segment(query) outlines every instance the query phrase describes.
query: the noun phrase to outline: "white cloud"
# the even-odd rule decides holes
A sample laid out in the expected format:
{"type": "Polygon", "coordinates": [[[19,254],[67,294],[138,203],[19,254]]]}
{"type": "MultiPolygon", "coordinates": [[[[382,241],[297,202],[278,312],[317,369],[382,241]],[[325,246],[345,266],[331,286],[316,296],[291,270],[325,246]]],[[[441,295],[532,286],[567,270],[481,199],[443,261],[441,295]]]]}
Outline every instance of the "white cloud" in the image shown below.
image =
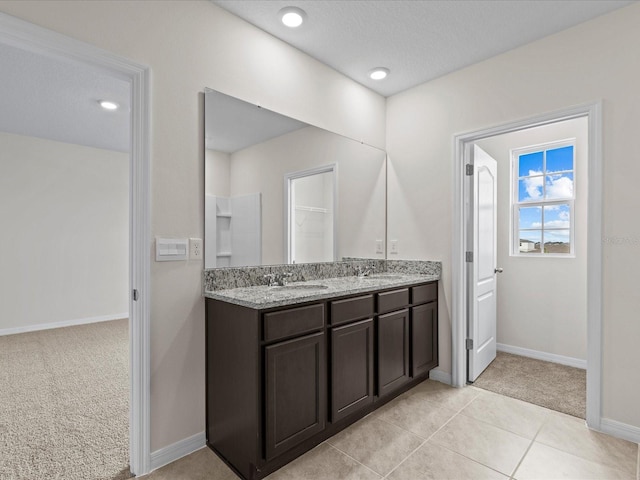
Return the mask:
{"type": "Polygon", "coordinates": [[[549,221],[545,221],[545,227],[548,228],[570,228],[570,222],[567,220],[553,220],[549,221]]]}
{"type": "Polygon", "coordinates": [[[573,180],[565,176],[559,177],[547,177],[546,192],[547,198],[571,198],[573,195],[573,180]]]}
{"type": "MultiPolygon", "coordinates": [[[[533,177],[527,177],[522,180],[524,184],[527,196],[524,200],[537,200],[542,198],[543,176],[535,176],[533,177]]],[[[529,171],[530,175],[541,174],[542,172],[529,171]]]]}

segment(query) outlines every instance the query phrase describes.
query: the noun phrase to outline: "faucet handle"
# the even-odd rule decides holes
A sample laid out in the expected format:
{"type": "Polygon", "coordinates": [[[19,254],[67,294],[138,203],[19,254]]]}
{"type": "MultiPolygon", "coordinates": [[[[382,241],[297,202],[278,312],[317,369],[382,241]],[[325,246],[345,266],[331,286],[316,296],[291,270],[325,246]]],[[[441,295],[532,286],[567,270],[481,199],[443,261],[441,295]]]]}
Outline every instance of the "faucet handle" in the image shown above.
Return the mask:
{"type": "Polygon", "coordinates": [[[287,284],[286,283],[285,279],[293,276],[293,273],[289,272],[282,272],[276,276],[276,284],[280,286],[284,286],[287,284]]]}

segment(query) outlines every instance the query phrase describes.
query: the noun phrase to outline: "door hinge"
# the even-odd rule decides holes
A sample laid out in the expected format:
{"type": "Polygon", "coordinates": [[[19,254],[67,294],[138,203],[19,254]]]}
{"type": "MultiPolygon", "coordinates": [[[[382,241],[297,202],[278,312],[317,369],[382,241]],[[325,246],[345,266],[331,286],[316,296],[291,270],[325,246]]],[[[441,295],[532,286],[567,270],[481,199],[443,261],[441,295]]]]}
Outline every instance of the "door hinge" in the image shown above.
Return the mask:
{"type": "Polygon", "coordinates": [[[466,262],[470,263],[473,262],[473,252],[471,251],[467,251],[465,255],[465,258],[466,262]]]}
{"type": "Polygon", "coordinates": [[[473,350],[473,339],[469,338],[467,339],[466,340],[466,349],[469,350],[473,350]]]}
{"type": "Polygon", "coordinates": [[[132,297],[134,301],[137,301],[139,296],[139,293],[137,289],[133,289],[132,292],[132,297]]]}
{"type": "Polygon", "coordinates": [[[466,164],[465,167],[465,171],[467,176],[472,176],[474,172],[474,168],[473,164],[466,164]]]}

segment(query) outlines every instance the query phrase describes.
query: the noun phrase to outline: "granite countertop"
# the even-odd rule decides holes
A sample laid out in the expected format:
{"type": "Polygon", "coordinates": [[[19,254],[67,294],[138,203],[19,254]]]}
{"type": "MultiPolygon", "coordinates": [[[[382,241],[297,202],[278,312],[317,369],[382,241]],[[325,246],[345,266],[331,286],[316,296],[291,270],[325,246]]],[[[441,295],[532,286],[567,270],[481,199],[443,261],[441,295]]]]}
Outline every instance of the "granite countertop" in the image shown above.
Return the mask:
{"type": "Polygon", "coordinates": [[[289,283],[283,287],[255,286],[203,292],[205,297],[223,301],[255,309],[263,309],[282,306],[287,306],[310,301],[319,300],[395,287],[400,287],[423,282],[435,281],[439,280],[439,275],[413,274],[394,273],[377,274],[367,277],[348,276],[289,283]]]}

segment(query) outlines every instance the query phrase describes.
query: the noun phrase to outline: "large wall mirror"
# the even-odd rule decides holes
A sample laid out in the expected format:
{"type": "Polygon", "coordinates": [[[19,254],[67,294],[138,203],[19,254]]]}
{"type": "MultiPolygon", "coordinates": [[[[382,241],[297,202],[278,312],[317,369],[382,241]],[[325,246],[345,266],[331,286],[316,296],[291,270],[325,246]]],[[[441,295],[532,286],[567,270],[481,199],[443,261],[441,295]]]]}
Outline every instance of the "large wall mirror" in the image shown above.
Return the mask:
{"type": "Polygon", "coordinates": [[[210,89],[205,89],[205,268],[333,261],[349,258],[383,258],[386,223],[386,153],[382,150],[259,107],[210,89]]]}

